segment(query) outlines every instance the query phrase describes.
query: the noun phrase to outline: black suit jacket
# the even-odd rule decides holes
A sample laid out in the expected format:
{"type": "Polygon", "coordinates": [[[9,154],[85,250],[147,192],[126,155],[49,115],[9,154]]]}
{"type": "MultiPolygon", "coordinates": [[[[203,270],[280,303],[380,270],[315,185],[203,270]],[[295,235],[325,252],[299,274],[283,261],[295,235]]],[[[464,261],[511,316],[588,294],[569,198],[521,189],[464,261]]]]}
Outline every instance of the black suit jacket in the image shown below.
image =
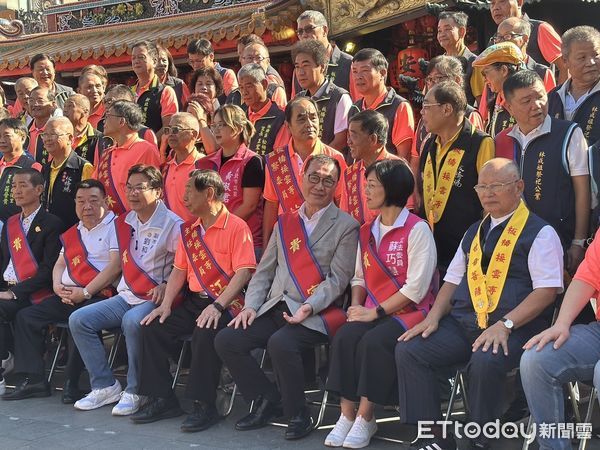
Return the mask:
{"type": "MultiPolygon", "coordinates": [[[[52,271],[62,246],[58,238],[64,227],[60,219],[41,208],[36,215],[27,234],[27,240],[38,264],[38,270],[36,275],[10,288],[17,297],[18,302],[29,301],[30,295],[43,288],[52,289],[52,271]]],[[[7,267],[10,260],[9,244],[7,237],[7,227],[6,223],[2,230],[0,241],[1,256],[0,275],[0,287],[6,289],[7,285],[2,276],[7,267]]]]}

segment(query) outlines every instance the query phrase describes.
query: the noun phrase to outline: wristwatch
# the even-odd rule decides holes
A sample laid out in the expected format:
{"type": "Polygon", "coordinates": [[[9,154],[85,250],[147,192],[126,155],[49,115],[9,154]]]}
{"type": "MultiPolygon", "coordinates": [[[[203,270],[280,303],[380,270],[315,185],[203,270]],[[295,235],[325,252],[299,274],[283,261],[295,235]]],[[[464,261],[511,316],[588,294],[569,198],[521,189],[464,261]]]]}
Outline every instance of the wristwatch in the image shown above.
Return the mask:
{"type": "Polygon", "coordinates": [[[92,297],[92,293],[91,295],[85,286],[83,289],[83,295],[86,300],[90,300],[92,297]]]}
{"type": "Polygon", "coordinates": [[[223,313],[225,309],[219,302],[215,301],[212,304],[213,307],[222,314],[223,313]]]}
{"type": "Polygon", "coordinates": [[[572,245],[582,247],[580,248],[584,248],[586,241],[586,239],[573,239],[572,241],[572,245]]]}
{"type": "Polygon", "coordinates": [[[512,320],[505,318],[503,318],[500,320],[509,331],[512,331],[514,327],[514,324],[512,320]]]}
{"type": "Polygon", "coordinates": [[[387,314],[383,307],[380,305],[378,305],[376,309],[378,319],[381,319],[387,316],[387,314]]]}

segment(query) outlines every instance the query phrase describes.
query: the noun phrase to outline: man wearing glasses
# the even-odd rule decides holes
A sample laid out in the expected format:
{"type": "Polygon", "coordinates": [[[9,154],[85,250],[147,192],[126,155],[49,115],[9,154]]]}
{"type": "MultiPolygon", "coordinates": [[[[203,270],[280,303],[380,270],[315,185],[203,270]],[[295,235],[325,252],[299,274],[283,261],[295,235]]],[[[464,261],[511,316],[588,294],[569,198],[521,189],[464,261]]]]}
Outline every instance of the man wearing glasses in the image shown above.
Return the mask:
{"type": "Polygon", "coordinates": [[[438,252],[438,267],[442,275],[445,273],[464,233],[470,225],[481,217],[481,205],[473,187],[477,182],[478,173],[485,162],[494,157],[494,142],[489,136],[475,128],[464,116],[467,104],[464,89],[454,81],[446,81],[436,85],[427,92],[422,107],[422,120],[430,137],[424,142],[420,162],[420,167],[423,183],[423,215],[432,226],[438,252]]]}
{"type": "Polygon", "coordinates": [[[72,148],[74,129],[68,118],[64,117],[57,117],[49,120],[41,137],[51,159],[42,167],[42,172],[45,182],[45,189],[42,203],[47,211],[60,217],[65,225],[66,229],[78,222],[75,205],[75,195],[78,183],[91,177],[94,168],[89,162],[78,155],[72,148]]]}
{"type": "Polygon", "coordinates": [[[339,162],[334,158],[321,154],[308,158],[303,176],[302,189],[304,201],[299,209],[281,215],[246,293],[244,309],[215,338],[215,348],[247,401],[254,401],[254,410],[236,423],[236,429],[242,431],[258,429],[265,426],[268,421],[284,412],[289,421],[284,437],[289,440],[302,438],[313,430],[313,421],[305,404],[302,353],[326,341],[346,319],[344,313],[330,306],[342,295],[352,277],[358,239],[359,223],[334,205],[333,200],[341,173],[339,162]],[[250,352],[256,348],[267,348],[278,385],[269,381],[250,352]]]}
{"type": "Polygon", "coordinates": [[[266,74],[269,84],[273,83],[278,86],[274,88],[269,88],[270,98],[274,103],[278,105],[281,110],[285,109],[287,102],[287,95],[285,91],[283,80],[276,74],[270,73],[268,70],[270,66],[270,57],[268,49],[265,45],[257,42],[254,42],[245,47],[240,58],[243,66],[253,63],[260,65],[266,74]]]}
{"type": "Polygon", "coordinates": [[[139,137],[138,132],[143,122],[142,111],[138,105],[129,101],[121,100],[113,103],[107,110],[104,129],[104,133],[113,140],[114,145],[95,158],[98,162],[92,177],[98,179],[104,184],[107,194],[107,205],[116,214],[121,214],[131,207],[127,204],[125,187],[129,168],[137,164],[145,164],[160,167],[160,158],[156,146],[139,137]]]}
{"type": "MultiPolygon", "coordinates": [[[[337,86],[349,92],[353,101],[358,100],[361,96],[356,89],[351,70],[352,56],[342,51],[336,46],[330,43],[328,39],[328,24],[326,18],[321,12],[313,10],[306,10],[297,19],[297,33],[299,41],[311,39],[321,42],[327,50],[327,56],[328,60],[326,76],[333,83],[337,86]]],[[[292,98],[302,90],[294,72],[292,84],[292,98]]]]}
{"type": "Polygon", "coordinates": [[[50,90],[40,87],[35,87],[30,94],[29,102],[31,113],[33,120],[29,129],[29,138],[28,151],[37,162],[42,165],[48,162],[48,154],[40,135],[44,132],[46,124],[51,117],[58,116],[62,116],[62,111],[57,106],[54,95],[50,90]]]}

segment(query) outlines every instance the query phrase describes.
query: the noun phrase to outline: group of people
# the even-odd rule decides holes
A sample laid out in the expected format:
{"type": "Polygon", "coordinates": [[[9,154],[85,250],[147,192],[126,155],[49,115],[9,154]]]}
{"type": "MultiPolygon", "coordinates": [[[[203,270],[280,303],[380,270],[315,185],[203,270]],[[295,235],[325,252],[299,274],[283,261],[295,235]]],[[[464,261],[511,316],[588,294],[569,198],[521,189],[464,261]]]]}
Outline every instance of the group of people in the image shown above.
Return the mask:
{"type": "MultiPolygon", "coordinates": [[[[378,49],[364,48],[351,57],[329,42],[326,18],[318,11],[304,11],[297,19],[298,42],[290,50],[295,68],[290,98],[261,38],[250,34],[237,41],[241,68],[237,73],[218,64],[211,43],[203,38],[188,45],[188,61],[194,71],[190,84],[180,80],[168,50],[145,41],[132,46],[131,61],[137,84],[108,86],[107,70],[94,64],[83,69],[76,91],[56,83],[53,59],[41,53],[30,60],[32,76],[16,80],[17,100],[0,120],[1,260],[0,325],[0,396],[5,401],[52,395],[45,375],[44,348],[48,326],[68,323],[70,339],[62,401],[84,411],[115,403],[112,412],[142,424],[184,414],[173,388],[170,360],[186,339],[191,341],[190,373],[184,395],[195,405],[180,427],[188,433],[208,429],[220,419],[215,402],[223,365],[253,409],[235,424],[237,430],[259,429],[281,415],[287,418],[286,439],[301,439],[315,428],[303,391],[315,346],[330,343],[326,389],[340,398],[341,415],[323,443],[330,447],[363,448],[376,433],[375,405],[398,405],[401,421],[417,433],[419,421],[441,420],[442,380],[450,368],[464,367],[470,420],[481,425],[501,418],[508,373],[520,366],[517,398],[524,395],[535,423],[565,422],[563,384],[576,380],[600,386],[600,353],[593,348],[600,335],[589,301],[600,288],[600,243],[592,239],[598,225],[600,66],[600,31],[580,25],[559,36],[548,23],[530,19],[521,9],[524,0],[491,0],[491,14],[499,29],[486,49],[476,56],[464,45],[468,18],[463,12],[443,12],[438,19],[438,41],[446,53],[429,61],[419,121],[410,103],[388,85],[388,61],[378,49]],[[102,330],[122,329],[128,361],[126,386],[116,379],[105,353],[102,330]],[[274,379],[266,376],[254,350],[266,349],[274,379]],[[79,384],[85,367],[92,391],[81,391],[79,384]],[[3,375],[14,372],[17,387],[8,391],[3,375]]],[[[455,450],[455,440],[436,425],[432,438],[414,440],[411,449],[455,450]]],[[[571,448],[569,439],[559,435],[538,437],[542,449],[571,448]]],[[[470,440],[471,449],[489,448],[484,436],[470,440]]]]}

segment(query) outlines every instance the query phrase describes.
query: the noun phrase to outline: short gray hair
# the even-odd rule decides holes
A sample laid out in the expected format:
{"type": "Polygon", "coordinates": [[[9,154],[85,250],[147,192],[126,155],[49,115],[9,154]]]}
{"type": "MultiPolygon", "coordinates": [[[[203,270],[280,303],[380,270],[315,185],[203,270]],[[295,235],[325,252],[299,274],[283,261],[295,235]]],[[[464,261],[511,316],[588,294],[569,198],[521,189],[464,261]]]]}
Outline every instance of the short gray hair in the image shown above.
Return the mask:
{"type": "Polygon", "coordinates": [[[577,26],[566,31],[562,36],[562,43],[561,47],[562,53],[565,57],[568,57],[571,47],[574,42],[590,42],[596,45],[600,45],[600,31],[593,27],[589,26],[577,26]]]}
{"type": "Polygon", "coordinates": [[[328,26],[327,20],[325,16],[321,12],[314,10],[307,10],[300,14],[300,15],[297,19],[297,23],[303,20],[309,20],[316,26],[328,26]]]}
{"type": "Polygon", "coordinates": [[[142,111],[138,104],[130,101],[124,100],[118,100],[110,106],[109,110],[113,110],[115,114],[124,118],[129,129],[137,131],[143,126],[144,119],[142,111]]]}
{"type": "Polygon", "coordinates": [[[529,21],[522,18],[513,17],[509,17],[499,24],[498,28],[504,23],[511,26],[514,32],[527,36],[531,36],[532,27],[529,21]]]}
{"type": "Polygon", "coordinates": [[[259,64],[255,63],[250,63],[243,66],[238,72],[237,76],[239,80],[244,77],[249,77],[253,79],[256,83],[262,83],[262,81],[267,79],[266,74],[263,68],[259,64]]]}

